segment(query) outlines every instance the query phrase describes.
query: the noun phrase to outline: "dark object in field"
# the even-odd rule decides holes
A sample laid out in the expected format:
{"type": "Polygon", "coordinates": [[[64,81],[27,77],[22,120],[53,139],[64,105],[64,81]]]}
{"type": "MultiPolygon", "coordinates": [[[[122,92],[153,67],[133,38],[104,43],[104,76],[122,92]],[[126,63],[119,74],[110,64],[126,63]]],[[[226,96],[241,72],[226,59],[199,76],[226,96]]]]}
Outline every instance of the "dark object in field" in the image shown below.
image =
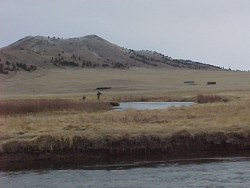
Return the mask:
{"type": "Polygon", "coordinates": [[[207,82],[207,85],[216,85],[216,82],[207,82]]]}
{"type": "Polygon", "coordinates": [[[110,102],[111,106],[119,106],[121,105],[117,102],[110,102]]]}
{"type": "Polygon", "coordinates": [[[97,94],[97,98],[99,101],[100,98],[101,93],[102,94],[104,94],[98,91],[97,94]]]}
{"type": "Polygon", "coordinates": [[[194,81],[184,81],[185,84],[194,84],[196,82],[194,81]]]}
{"type": "Polygon", "coordinates": [[[86,96],[84,96],[83,95],[82,100],[85,100],[86,98],[86,96]]]}
{"type": "Polygon", "coordinates": [[[183,83],[189,85],[198,85],[194,82],[196,81],[190,81],[192,80],[188,81],[184,81],[183,83]]]}
{"type": "Polygon", "coordinates": [[[112,89],[112,87],[100,87],[96,88],[96,90],[101,90],[112,89]]]}

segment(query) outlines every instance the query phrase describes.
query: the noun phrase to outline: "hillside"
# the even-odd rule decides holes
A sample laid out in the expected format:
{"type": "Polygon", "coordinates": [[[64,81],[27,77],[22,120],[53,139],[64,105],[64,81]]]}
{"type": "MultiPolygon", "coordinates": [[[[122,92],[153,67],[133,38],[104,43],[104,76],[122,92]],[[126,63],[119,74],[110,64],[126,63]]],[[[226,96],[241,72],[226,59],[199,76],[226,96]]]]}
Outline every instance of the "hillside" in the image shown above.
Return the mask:
{"type": "Polygon", "coordinates": [[[123,69],[133,67],[144,67],[148,68],[153,67],[166,68],[193,69],[212,70],[221,69],[215,66],[187,60],[174,59],[159,53],[145,50],[137,51],[131,49],[127,49],[111,43],[95,35],[89,35],[84,37],[64,39],[52,37],[34,36],[28,36],[10,45],[0,49],[0,72],[6,74],[22,70],[27,71],[34,71],[38,69],[46,69],[58,67],[66,68],[67,67],[90,68],[116,68],[123,69]]]}

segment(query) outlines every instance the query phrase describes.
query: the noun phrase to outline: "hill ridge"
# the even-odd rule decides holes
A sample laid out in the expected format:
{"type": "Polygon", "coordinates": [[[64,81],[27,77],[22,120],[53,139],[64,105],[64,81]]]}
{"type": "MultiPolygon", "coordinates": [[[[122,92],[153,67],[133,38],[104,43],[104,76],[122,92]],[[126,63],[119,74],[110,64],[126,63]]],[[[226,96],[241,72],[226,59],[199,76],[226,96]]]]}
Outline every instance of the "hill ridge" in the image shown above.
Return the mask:
{"type": "Polygon", "coordinates": [[[34,71],[38,69],[46,69],[60,67],[99,68],[115,68],[124,69],[132,67],[158,68],[181,69],[191,69],[214,70],[222,69],[219,67],[189,60],[175,59],[160,53],[154,51],[144,50],[140,50],[138,51],[121,47],[106,40],[96,35],[92,34],[87,36],[65,39],[57,37],[31,36],[27,36],[7,46],[0,49],[0,73],[6,74],[22,70],[27,71],[34,71]]]}

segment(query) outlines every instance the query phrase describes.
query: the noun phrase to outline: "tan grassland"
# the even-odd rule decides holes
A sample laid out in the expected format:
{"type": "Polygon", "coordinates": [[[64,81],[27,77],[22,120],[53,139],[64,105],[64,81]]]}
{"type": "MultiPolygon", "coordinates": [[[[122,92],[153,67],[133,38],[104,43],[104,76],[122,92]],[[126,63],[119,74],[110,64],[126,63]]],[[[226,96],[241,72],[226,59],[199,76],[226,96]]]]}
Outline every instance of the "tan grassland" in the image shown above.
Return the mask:
{"type": "Polygon", "coordinates": [[[162,99],[170,97],[188,97],[200,94],[209,94],[209,93],[226,95],[231,96],[236,96],[240,95],[241,97],[248,96],[248,92],[250,91],[250,73],[246,72],[220,71],[179,70],[157,69],[133,68],[128,70],[112,69],[57,69],[39,70],[32,73],[23,72],[19,72],[15,75],[4,76],[0,75],[0,99],[58,98],[70,98],[81,99],[82,95],[84,95],[89,99],[96,99],[96,87],[112,87],[112,90],[103,91],[104,93],[101,99],[130,99],[143,97],[160,98],[162,99]],[[196,85],[192,85],[184,84],[184,81],[195,81],[196,85]],[[218,83],[215,85],[206,85],[206,83],[213,81],[218,83]]]}
{"type": "Polygon", "coordinates": [[[112,136],[117,137],[124,135],[157,135],[161,136],[166,135],[170,135],[179,131],[185,130],[192,133],[203,132],[223,131],[228,132],[232,131],[235,132],[250,131],[250,115],[250,103],[245,104],[229,103],[231,104],[218,103],[216,104],[197,104],[191,107],[173,107],[165,110],[141,111],[130,110],[123,112],[118,111],[116,112],[98,112],[92,113],[77,111],[62,111],[46,113],[34,113],[18,115],[4,116],[1,117],[0,122],[1,143],[12,140],[20,139],[31,140],[37,138],[42,135],[50,135],[67,137],[71,137],[77,135],[87,136],[91,138],[100,138],[106,136],[112,136]]]}
{"type": "Polygon", "coordinates": [[[1,83],[1,95],[2,100],[7,99],[17,100],[31,98],[59,98],[78,99],[83,95],[87,96],[87,101],[96,100],[96,87],[109,86],[113,88],[104,92],[100,99],[104,101],[119,100],[192,100],[199,94],[214,94],[228,98],[229,102],[221,102],[205,104],[196,104],[190,107],[173,107],[165,110],[141,111],[132,110],[119,112],[111,111],[104,111],[86,112],[86,110],[72,109],[61,109],[51,112],[42,112],[8,115],[0,115],[0,147],[2,152],[8,151],[15,152],[19,144],[26,143],[37,144],[37,148],[41,148],[45,145],[53,145],[50,140],[38,142],[41,138],[47,137],[53,138],[63,144],[71,145],[73,142],[74,137],[80,137],[95,141],[104,139],[108,137],[115,138],[122,138],[135,137],[143,135],[147,136],[168,137],[179,132],[186,131],[191,134],[221,132],[226,133],[246,133],[250,131],[250,73],[245,72],[213,71],[171,70],[143,69],[121,70],[100,69],[76,70],[67,71],[62,69],[57,69],[53,70],[48,70],[48,73],[38,72],[31,75],[24,73],[8,78],[2,78],[1,83]],[[193,80],[198,85],[189,85],[182,83],[188,80],[193,80]],[[209,81],[216,81],[217,85],[205,85],[209,81]]]}

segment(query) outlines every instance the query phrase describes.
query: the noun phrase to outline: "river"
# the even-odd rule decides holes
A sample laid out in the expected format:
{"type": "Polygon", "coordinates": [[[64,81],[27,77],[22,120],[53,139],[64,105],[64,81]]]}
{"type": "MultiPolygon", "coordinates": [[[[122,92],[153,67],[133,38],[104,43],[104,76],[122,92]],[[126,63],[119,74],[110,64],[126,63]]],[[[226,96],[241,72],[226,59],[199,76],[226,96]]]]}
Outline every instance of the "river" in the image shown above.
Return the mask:
{"type": "Polygon", "coordinates": [[[9,171],[0,171],[0,188],[17,188],[21,187],[30,188],[38,187],[53,188],[58,187],[62,188],[89,187],[99,188],[124,187],[150,188],[173,187],[249,187],[250,183],[250,158],[246,157],[235,157],[231,158],[215,158],[203,159],[181,160],[174,160],[166,162],[140,162],[129,164],[116,165],[98,166],[81,166],[64,169],[64,168],[49,169],[9,171]]]}

